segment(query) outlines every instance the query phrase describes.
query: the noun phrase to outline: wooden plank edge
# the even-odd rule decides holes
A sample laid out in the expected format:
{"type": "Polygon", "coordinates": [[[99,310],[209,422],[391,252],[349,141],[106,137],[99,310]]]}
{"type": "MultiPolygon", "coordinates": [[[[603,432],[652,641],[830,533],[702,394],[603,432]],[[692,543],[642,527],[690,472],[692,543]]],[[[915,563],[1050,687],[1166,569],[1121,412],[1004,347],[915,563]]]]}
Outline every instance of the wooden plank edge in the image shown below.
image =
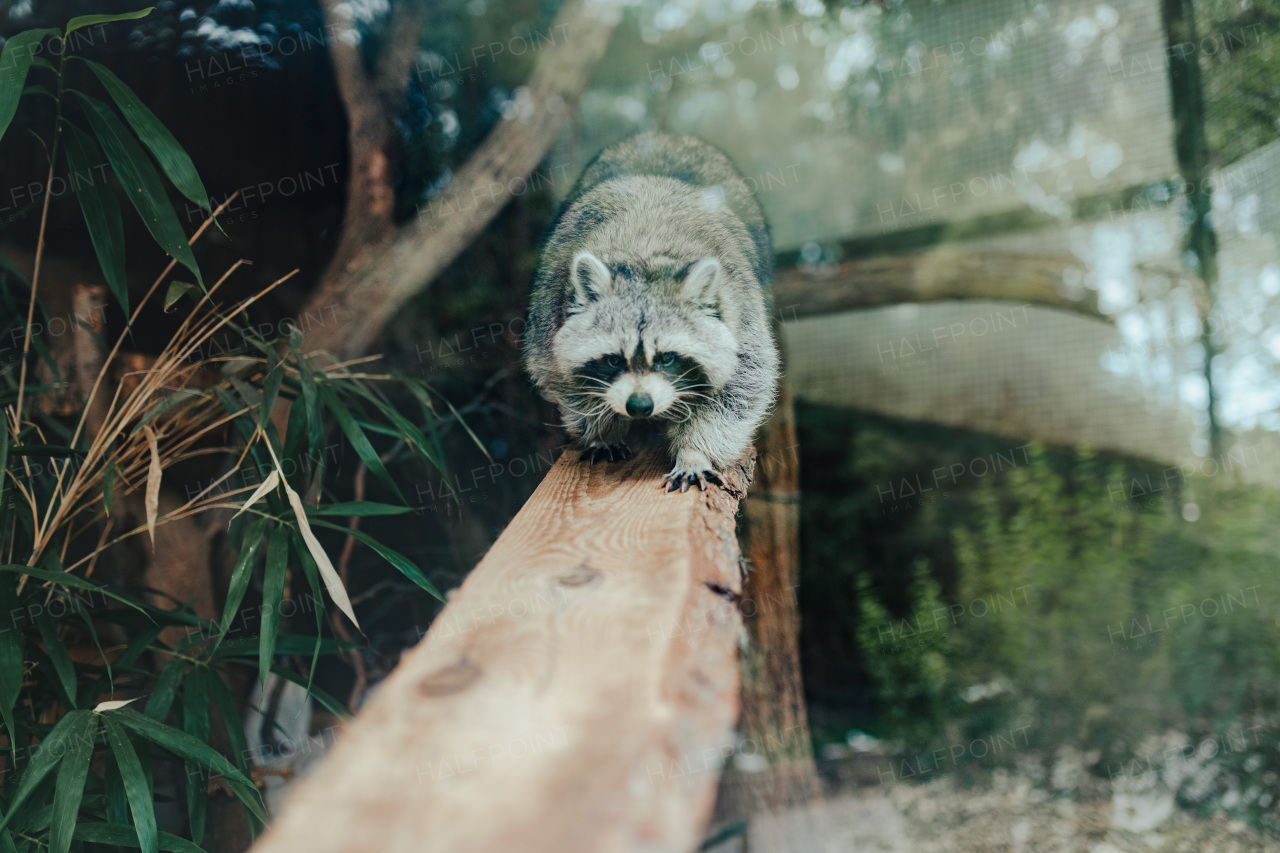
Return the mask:
{"type": "MultiPolygon", "coordinates": [[[[732,753],[739,689],[737,654],[743,624],[735,602],[743,590],[734,517],[751,478],[755,450],[725,475],[726,487],[669,496],[657,484],[668,463],[650,450],[622,466],[585,466],[571,449],[555,466],[427,632],[344,731],[332,751],[295,789],[269,833],[253,848],[260,853],[287,851],[531,851],[674,851],[696,849],[711,815],[723,758],[732,753]],[[535,558],[541,579],[559,584],[566,599],[542,614],[521,619],[509,612],[460,632],[457,621],[487,607],[523,551],[538,548],[516,538],[533,535],[550,512],[563,511],[572,526],[598,522],[605,537],[611,518],[589,519],[591,509],[622,499],[659,519],[678,519],[689,557],[668,589],[650,578],[643,560],[625,568],[605,567],[607,582],[598,581],[588,561],[568,548],[557,566],[554,542],[535,558]],[[630,660],[616,656],[617,647],[636,649],[635,659],[658,659],[657,673],[637,673],[657,685],[655,702],[636,701],[639,693],[589,679],[575,685],[575,672],[540,671],[548,627],[581,618],[600,620],[601,652],[576,647],[571,652],[614,656],[600,663],[624,674],[630,660]],[[636,585],[634,613],[626,615],[604,596],[587,606],[573,596],[615,583],[636,585]],[[647,617],[645,628],[622,637],[606,637],[610,619],[643,612],[675,614],[669,622],[647,617]],[[529,732],[528,743],[561,740],[519,761],[494,762],[494,747],[506,750],[529,732]],[[572,685],[568,701],[548,701],[537,690],[548,678],[572,685]],[[592,721],[617,719],[616,732],[592,721]]],[[[642,554],[662,543],[629,542],[642,554]]]]}

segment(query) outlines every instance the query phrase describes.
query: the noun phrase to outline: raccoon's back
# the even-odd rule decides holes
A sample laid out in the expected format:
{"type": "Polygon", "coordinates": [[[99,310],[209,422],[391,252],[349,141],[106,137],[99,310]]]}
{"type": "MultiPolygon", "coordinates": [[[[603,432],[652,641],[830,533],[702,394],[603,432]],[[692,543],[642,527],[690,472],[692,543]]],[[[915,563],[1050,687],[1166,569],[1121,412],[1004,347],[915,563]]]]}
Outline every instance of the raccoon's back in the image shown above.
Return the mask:
{"type": "Polygon", "coordinates": [[[589,164],[565,204],[566,211],[578,199],[593,188],[608,181],[631,176],[647,176],[671,178],[698,188],[717,188],[723,192],[723,201],[746,228],[754,245],[753,271],[760,284],[767,287],[772,280],[772,254],[768,230],[761,209],[738,170],[722,151],[696,137],[644,133],[633,136],[606,149],[589,164]]]}

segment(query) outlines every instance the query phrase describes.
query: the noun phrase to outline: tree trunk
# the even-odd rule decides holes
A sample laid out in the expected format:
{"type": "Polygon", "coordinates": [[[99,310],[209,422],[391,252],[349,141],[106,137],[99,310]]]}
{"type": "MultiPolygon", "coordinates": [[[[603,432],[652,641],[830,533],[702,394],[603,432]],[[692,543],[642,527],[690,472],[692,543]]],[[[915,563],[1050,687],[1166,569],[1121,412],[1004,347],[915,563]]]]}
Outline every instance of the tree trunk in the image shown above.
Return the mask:
{"type": "Polygon", "coordinates": [[[1203,350],[1202,370],[1206,385],[1209,453],[1216,459],[1222,454],[1221,428],[1217,413],[1217,390],[1213,378],[1212,363],[1220,349],[1212,334],[1211,316],[1214,308],[1217,277],[1217,242],[1211,219],[1212,208],[1208,146],[1205,134],[1205,114],[1203,85],[1194,45],[1198,44],[1192,0],[1162,0],[1162,16],[1168,44],[1169,76],[1172,108],[1175,121],[1175,147],[1180,174],[1187,186],[1186,196],[1191,212],[1185,240],[1186,249],[1195,259],[1193,271],[1203,283],[1200,305],[1202,330],[1200,340],[1203,350]]]}
{"type": "MultiPolygon", "coordinates": [[[[306,334],[307,350],[326,350],[344,359],[362,355],[374,344],[387,320],[459,255],[517,191],[553,145],[603,53],[620,14],[619,8],[582,0],[567,0],[551,29],[567,36],[542,52],[512,116],[502,119],[445,189],[420,208],[417,218],[395,229],[383,209],[391,192],[382,144],[377,142],[380,131],[362,101],[374,87],[357,61],[334,59],[341,92],[352,117],[352,188],[340,248],[320,284],[308,300],[304,313],[332,309],[340,322],[315,327],[306,334]]],[[[393,63],[379,71],[383,89],[402,65],[393,63]]],[[[331,19],[338,4],[329,2],[331,19]]],[[[335,45],[335,56],[344,52],[335,45]]]]}
{"type": "Polygon", "coordinates": [[[793,397],[784,373],[777,407],[757,438],[757,465],[753,488],[745,501],[740,537],[749,568],[740,605],[748,644],[741,654],[742,706],[738,729],[742,739],[732,770],[725,773],[717,809],[717,823],[729,822],[758,813],[803,804],[820,792],[812,754],[800,666],[797,588],[799,563],[799,452],[795,429],[793,397]]]}

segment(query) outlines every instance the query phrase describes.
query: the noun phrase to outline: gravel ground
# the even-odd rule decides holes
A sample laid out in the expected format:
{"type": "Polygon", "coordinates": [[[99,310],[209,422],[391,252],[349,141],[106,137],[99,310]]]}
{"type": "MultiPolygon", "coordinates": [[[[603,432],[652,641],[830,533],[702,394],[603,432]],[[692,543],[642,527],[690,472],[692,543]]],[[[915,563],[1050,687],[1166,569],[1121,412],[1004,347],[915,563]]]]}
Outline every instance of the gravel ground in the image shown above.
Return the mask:
{"type": "Polygon", "coordinates": [[[946,777],[926,784],[897,783],[830,795],[809,807],[754,818],[750,823],[746,846],[740,838],[716,847],[718,853],[980,853],[1280,853],[1280,842],[1226,816],[1197,817],[1175,807],[1168,790],[1111,790],[1110,782],[1100,781],[1106,790],[1081,791],[1081,796],[1054,796],[1014,774],[997,772],[982,786],[963,788],[946,777]]]}

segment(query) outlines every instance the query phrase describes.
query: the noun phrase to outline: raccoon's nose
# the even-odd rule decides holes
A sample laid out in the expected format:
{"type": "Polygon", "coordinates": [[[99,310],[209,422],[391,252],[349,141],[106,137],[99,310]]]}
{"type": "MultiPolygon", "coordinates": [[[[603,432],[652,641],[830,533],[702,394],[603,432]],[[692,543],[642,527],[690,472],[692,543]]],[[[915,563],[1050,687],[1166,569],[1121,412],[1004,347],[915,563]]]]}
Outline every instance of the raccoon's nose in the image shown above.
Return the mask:
{"type": "Polygon", "coordinates": [[[654,406],[652,398],[648,395],[636,394],[632,394],[628,399],[626,403],[626,408],[628,415],[634,418],[640,418],[647,417],[653,412],[654,406]]]}

